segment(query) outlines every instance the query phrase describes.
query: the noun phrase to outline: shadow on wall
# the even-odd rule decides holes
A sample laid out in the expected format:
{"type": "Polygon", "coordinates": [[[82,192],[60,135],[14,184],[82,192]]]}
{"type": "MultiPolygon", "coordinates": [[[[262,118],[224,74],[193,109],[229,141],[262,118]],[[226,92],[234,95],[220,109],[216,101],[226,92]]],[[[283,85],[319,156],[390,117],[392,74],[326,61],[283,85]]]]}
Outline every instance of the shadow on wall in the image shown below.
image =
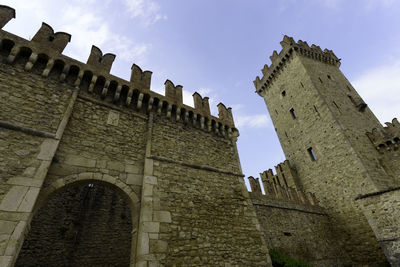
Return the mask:
{"type": "Polygon", "coordinates": [[[36,213],[31,223],[31,229],[23,245],[15,266],[105,266],[129,266],[131,249],[131,237],[132,225],[131,212],[128,202],[119,191],[101,184],[88,183],[84,185],[77,185],[61,189],[51,196],[43,206],[36,213]]]}

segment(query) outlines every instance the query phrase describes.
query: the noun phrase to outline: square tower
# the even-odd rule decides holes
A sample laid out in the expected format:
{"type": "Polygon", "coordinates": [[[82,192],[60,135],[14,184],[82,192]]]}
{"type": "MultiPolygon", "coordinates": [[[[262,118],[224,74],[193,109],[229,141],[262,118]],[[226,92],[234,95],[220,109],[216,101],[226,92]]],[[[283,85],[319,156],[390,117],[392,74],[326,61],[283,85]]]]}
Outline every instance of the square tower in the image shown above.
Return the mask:
{"type": "Polygon", "coordinates": [[[306,42],[296,41],[286,35],[281,43],[282,49],[279,54],[275,50],[271,57],[272,65],[264,65],[262,80],[258,76],[254,82],[257,92],[265,101],[286,157],[297,173],[296,186],[306,191],[314,192],[333,220],[338,232],[342,237],[343,246],[355,262],[361,264],[385,261],[383,254],[373,232],[355,199],[360,195],[381,190],[388,187],[396,186],[396,180],[379,161],[379,153],[371,142],[366,133],[374,128],[383,128],[380,123],[340,70],[340,61],[331,50],[323,50],[315,45],[309,46],[306,42]]]}

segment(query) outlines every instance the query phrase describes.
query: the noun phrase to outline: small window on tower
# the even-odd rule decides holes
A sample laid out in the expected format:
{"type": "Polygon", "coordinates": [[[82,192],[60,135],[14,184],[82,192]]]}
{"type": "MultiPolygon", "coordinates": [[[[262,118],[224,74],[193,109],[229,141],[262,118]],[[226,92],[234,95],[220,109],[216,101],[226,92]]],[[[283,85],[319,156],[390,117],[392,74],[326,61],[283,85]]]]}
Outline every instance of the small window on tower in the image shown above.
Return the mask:
{"type": "Polygon", "coordinates": [[[316,161],[317,159],[315,152],[312,147],[309,147],[307,150],[310,156],[312,161],[316,161]]]}
{"type": "Polygon", "coordinates": [[[282,93],[282,96],[286,96],[286,91],[284,91],[286,90],[282,91],[281,95],[282,93]]]}
{"type": "Polygon", "coordinates": [[[292,109],[294,108],[290,109],[290,112],[294,120],[295,119],[297,118],[297,115],[294,109],[292,109]]]}

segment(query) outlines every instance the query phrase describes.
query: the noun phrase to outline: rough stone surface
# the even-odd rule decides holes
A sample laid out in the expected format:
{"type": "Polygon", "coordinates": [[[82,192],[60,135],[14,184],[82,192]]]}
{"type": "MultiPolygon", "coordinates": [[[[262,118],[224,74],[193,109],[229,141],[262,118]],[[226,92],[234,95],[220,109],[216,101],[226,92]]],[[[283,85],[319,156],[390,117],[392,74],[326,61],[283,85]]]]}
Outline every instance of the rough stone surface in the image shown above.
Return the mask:
{"type": "MultiPolygon", "coordinates": [[[[114,57],[93,46],[87,65],[59,54],[68,42],[67,33],[53,34],[50,26],[44,24],[35,39],[30,42],[0,29],[0,67],[1,93],[0,134],[0,225],[4,226],[0,235],[0,259],[5,267],[17,262],[17,266],[43,265],[48,266],[200,266],[271,266],[267,248],[243,181],[236,150],[236,138],[239,132],[234,127],[230,110],[224,107],[221,117],[213,117],[209,113],[183,105],[178,93],[182,86],[174,86],[175,96],[165,97],[136,85],[150,85],[150,75],[136,66],[132,68],[133,81],[129,82],[108,74],[114,57]],[[131,224],[119,227],[126,220],[120,217],[121,209],[127,206],[131,209],[125,213],[131,219],[131,224]],[[65,38],[57,44],[49,43],[52,39],[65,38]],[[95,184],[95,189],[90,189],[87,184],[95,184]],[[130,246],[125,245],[131,239],[130,246]]],[[[165,88],[170,90],[172,82],[167,82],[165,88]]]]}
{"type": "MultiPolygon", "coordinates": [[[[360,201],[356,201],[356,197],[398,187],[400,182],[400,173],[395,165],[398,161],[398,153],[396,149],[400,132],[399,127],[394,123],[385,129],[379,122],[339,69],[340,62],[331,50],[322,50],[316,46],[309,47],[303,42],[295,43],[293,39],[286,36],[282,42],[283,50],[272,58],[272,66],[266,67],[262,79],[257,78],[255,82],[258,93],[264,98],[286,157],[297,174],[294,183],[300,189],[314,193],[332,220],[335,234],[343,245],[343,250],[355,264],[379,266],[385,259],[379,240],[380,231],[372,221],[371,216],[365,213],[360,201]],[[387,138],[383,149],[367,134],[373,130],[387,138]]],[[[388,218],[399,215],[399,204],[395,205],[391,213],[383,207],[393,201],[377,205],[381,218],[388,218]]],[[[399,232],[395,221],[388,219],[385,226],[394,236],[398,236],[399,232]]],[[[387,260],[394,264],[393,257],[398,260],[398,250],[393,246],[391,252],[384,248],[387,260]]]]}
{"type": "MultiPolygon", "coordinates": [[[[329,50],[322,51],[318,46],[309,47],[305,42],[296,43],[286,35],[282,42],[283,50],[271,57],[272,65],[263,69],[264,78],[255,80],[256,90],[265,100],[287,159],[284,163],[278,165],[276,176],[269,170],[261,174],[266,197],[261,196],[261,186],[252,179],[252,198],[245,188],[236,146],[238,131],[234,125],[231,109],[220,103],[218,117],[210,116],[208,109],[208,98],[195,94],[195,108],[184,105],[181,98],[182,87],[166,80],[166,97],[149,90],[151,73],[133,64],[131,82],[109,74],[115,56],[93,46],[86,64],[60,54],[71,38],[67,33],[55,33],[49,25],[44,23],[31,42],[0,29],[0,265],[9,267],[15,263],[24,240],[28,235],[18,265],[27,265],[40,258],[44,265],[75,265],[86,266],[104,263],[98,249],[103,242],[91,235],[105,232],[105,236],[122,236],[110,249],[115,252],[111,265],[150,266],[271,266],[267,248],[279,248],[287,253],[307,260],[318,266],[381,266],[386,259],[395,266],[399,264],[399,201],[400,171],[398,146],[400,134],[400,126],[397,120],[383,127],[340,71],[338,58],[329,50]],[[81,243],[70,244],[71,239],[60,238],[55,221],[62,217],[78,221],[72,229],[81,226],[81,243]],[[123,232],[108,230],[110,214],[129,205],[131,222],[123,232]],[[41,247],[49,247],[52,243],[74,253],[68,258],[58,253],[58,259],[41,255],[36,259],[31,255],[41,247]],[[92,199],[81,194],[91,191],[80,186],[89,184],[104,186],[104,194],[95,188],[92,199]],[[131,240],[130,246],[114,251],[122,240],[131,240]],[[113,201],[123,198],[127,203],[115,206],[113,201]],[[78,207],[94,207],[82,215],[78,207]],[[42,221],[53,226],[42,228],[42,221]]],[[[0,22],[7,23],[13,10],[0,5],[0,22]]],[[[119,226],[125,219],[114,217],[119,226]]]]}
{"type": "Polygon", "coordinates": [[[96,184],[91,187],[86,185],[71,187],[56,193],[38,211],[31,223],[31,228],[22,248],[16,266],[71,266],[128,266],[129,262],[131,242],[130,233],[132,228],[131,215],[129,205],[123,196],[110,188],[96,184]]]}

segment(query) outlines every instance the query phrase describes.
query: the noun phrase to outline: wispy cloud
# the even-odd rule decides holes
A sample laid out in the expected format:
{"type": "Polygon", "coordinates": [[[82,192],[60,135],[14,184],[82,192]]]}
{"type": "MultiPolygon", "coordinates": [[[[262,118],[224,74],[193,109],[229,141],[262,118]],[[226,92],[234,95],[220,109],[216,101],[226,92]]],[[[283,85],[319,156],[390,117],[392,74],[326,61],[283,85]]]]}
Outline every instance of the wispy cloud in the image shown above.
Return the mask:
{"type": "Polygon", "coordinates": [[[112,24],[111,26],[112,21],[107,20],[107,10],[104,6],[108,4],[100,5],[92,0],[79,1],[75,0],[55,2],[50,0],[34,1],[18,1],[5,0],[6,4],[11,6],[17,10],[17,18],[16,22],[13,26],[12,32],[30,38],[34,35],[38,28],[34,29],[38,25],[40,21],[44,21],[52,26],[55,31],[63,31],[72,34],[71,42],[67,46],[64,54],[82,61],[86,60],[92,45],[96,45],[105,53],[113,53],[117,55],[117,59],[131,63],[135,62],[139,64],[143,62],[151,46],[150,44],[134,42],[133,39],[117,32],[112,24]]]}
{"type": "Polygon", "coordinates": [[[254,129],[265,128],[270,126],[270,119],[266,113],[264,114],[249,114],[244,111],[244,110],[248,108],[246,107],[242,104],[235,104],[230,107],[232,107],[234,119],[236,127],[240,130],[254,129]]]}
{"type": "Polygon", "coordinates": [[[364,99],[381,122],[391,121],[396,116],[400,119],[400,74],[400,60],[398,60],[389,64],[377,67],[369,70],[359,77],[354,80],[353,84],[356,89],[364,99]]]}
{"type": "Polygon", "coordinates": [[[161,10],[161,9],[160,5],[156,2],[152,0],[123,0],[123,2],[126,6],[128,11],[131,16],[131,17],[140,19],[143,23],[144,25],[148,26],[155,23],[160,20],[164,20],[167,19],[167,15],[164,14],[161,10]]]}
{"type": "Polygon", "coordinates": [[[270,120],[266,114],[245,115],[238,114],[235,118],[235,122],[236,126],[240,131],[240,129],[249,128],[265,128],[269,126],[270,122],[270,120]]]}

